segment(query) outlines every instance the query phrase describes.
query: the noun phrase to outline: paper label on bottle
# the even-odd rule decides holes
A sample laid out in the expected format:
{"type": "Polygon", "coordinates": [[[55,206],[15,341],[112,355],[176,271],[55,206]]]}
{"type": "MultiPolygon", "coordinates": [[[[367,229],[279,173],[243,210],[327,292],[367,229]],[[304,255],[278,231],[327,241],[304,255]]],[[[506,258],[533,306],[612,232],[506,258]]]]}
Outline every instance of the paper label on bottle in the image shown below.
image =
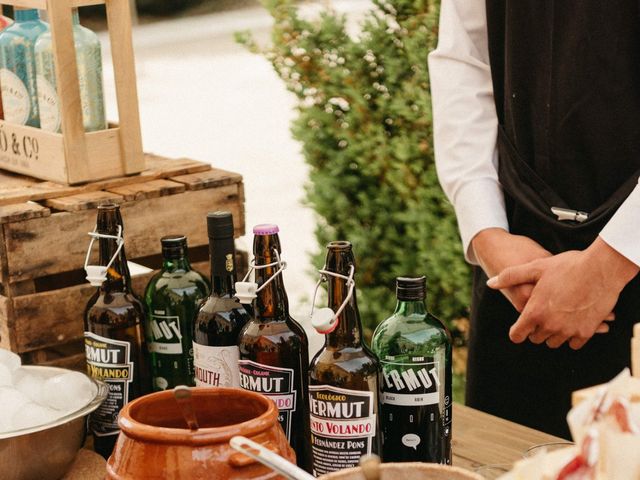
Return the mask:
{"type": "Polygon", "coordinates": [[[389,461],[416,461],[445,463],[449,461],[447,444],[449,440],[451,417],[451,401],[444,393],[445,372],[441,363],[426,357],[416,356],[407,358],[403,356],[401,362],[391,355],[381,358],[383,378],[381,397],[381,417],[384,445],[391,445],[389,461]]]}
{"type": "Polygon", "coordinates": [[[61,122],[60,106],[56,89],[47,79],[44,75],[37,75],[36,80],[38,96],[38,101],[40,117],[40,125],[43,130],[54,132],[60,132],[61,122]]]}
{"type": "Polygon", "coordinates": [[[3,68],[0,71],[0,87],[2,94],[2,99],[4,114],[4,118],[7,122],[22,125],[27,124],[30,116],[31,99],[27,88],[20,78],[9,69],[3,68]]]}
{"type": "Polygon", "coordinates": [[[195,380],[196,386],[239,387],[238,363],[239,355],[239,350],[237,346],[228,346],[218,347],[206,346],[193,342],[195,375],[195,380]]]}
{"type": "Polygon", "coordinates": [[[439,389],[441,381],[438,374],[438,362],[426,363],[423,357],[414,357],[415,362],[400,363],[393,361],[385,360],[381,361],[383,372],[383,385],[381,403],[400,406],[420,406],[435,405],[439,403],[440,399],[439,389]]]}
{"type": "Polygon", "coordinates": [[[181,355],[183,352],[182,339],[183,337],[180,326],[180,318],[177,316],[171,316],[150,314],[149,319],[149,324],[153,339],[149,344],[149,351],[160,354],[170,354],[181,355]]]}
{"type": "Polygon", "coordinates": [[[297,392],[294,388],[294,370],[289,368],[274,367],[247,360],[239,360],[240,386],[247,390],[260,393],[268,397],[275,402],[279,412],[278,419],[289,441],[291,440],[292,416],[296,410],[297,398],[297,392]]]}
{"type": "Polygon", "coordinates": [[[132,347],[129,342],[111,339],[97,335],[91,332],[84,332],[88,375],[92,377],[103,381],[107,384],[108,390],[107,398],[90,417],[90,430],[97,436],[116,435],[119,431],[117,420],[119,412],[129,400],[129,393],[130,385],[134,378],[134,365],[131,358],[132,347]]]}
{"type": "Polygon", "coordinates": [[[376,415],[374,411],[374,392],[360,391],[339,388],[327,385],[309,386],[311,438],[313,461],[313,474],[316,476],[329,473],[346,468],[357,467],[361,456],[372,453],[372,446],[376,433],[376,415]]]}

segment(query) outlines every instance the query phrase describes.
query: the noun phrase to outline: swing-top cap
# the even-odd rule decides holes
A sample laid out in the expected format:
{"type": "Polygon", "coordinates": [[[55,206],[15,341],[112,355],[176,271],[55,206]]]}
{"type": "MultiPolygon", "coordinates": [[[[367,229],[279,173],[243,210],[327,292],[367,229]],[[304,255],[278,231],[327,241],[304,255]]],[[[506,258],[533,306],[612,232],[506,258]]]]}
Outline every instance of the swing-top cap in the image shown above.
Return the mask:
{"type": "Polygon", "coordinates": [[[271,235],[279,233],[279,227],[275,224],[260,224],[253,227],[253,235],[271,235]]]}

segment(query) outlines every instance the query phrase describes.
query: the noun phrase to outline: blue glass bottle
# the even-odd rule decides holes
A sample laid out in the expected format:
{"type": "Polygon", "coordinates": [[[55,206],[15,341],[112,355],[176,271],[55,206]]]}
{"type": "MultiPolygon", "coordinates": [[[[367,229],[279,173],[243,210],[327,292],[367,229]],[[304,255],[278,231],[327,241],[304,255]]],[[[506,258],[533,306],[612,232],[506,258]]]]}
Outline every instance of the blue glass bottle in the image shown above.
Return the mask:
{"type": "MultiPolygon", "coordinates": [[[[80,24],[78,11],[74,8],[73,15],[73,29],[84,129],[88,132],[107,129],[104,101],[101,49],[100,40],[94,32],[80,24]]],[[[36,40],[35,53],[41,129],[60,133],[61,125],[60,104],[57,93],[55,71],[51,32],[47,31],[36,40]]]]}
{"type": "Polygon", "coordinates": [[[11,123],[40,127],[36,79],[34,46],[37,38],[44,32],[48,30],[48,25],[40,20],[38,11],[34,9],[16,9],[14,15],[15,23],[0,33],[0,85],[2,93],[2,101],[5,120],[11,123]]]}

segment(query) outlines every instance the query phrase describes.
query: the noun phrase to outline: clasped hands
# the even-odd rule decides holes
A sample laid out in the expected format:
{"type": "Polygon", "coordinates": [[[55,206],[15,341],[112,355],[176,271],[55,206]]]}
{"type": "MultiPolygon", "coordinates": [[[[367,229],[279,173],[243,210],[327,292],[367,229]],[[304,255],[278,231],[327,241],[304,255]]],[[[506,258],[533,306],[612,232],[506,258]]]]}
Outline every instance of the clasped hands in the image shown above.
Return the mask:
{"type": "Polygon", "coordinates": [[[609,329],[607,322],[615,320],[613,309],[623,288],[638,272],[639,268],[608,245],[599,237],[584,251],[573,250],[553,255],[536,242],[525,236],[513,235],[500,228],[491,228],[482,231],[473,238],[472,245],[478,262],[490,278],[486,285],[502,292],[520,314],[509,333],[510,339],[517,344],[528,339],[537,344],[545,343],[551,348],[557,348],[568,341],[571,348],[580,349],[596,333],[606,333],[609,329]]]}

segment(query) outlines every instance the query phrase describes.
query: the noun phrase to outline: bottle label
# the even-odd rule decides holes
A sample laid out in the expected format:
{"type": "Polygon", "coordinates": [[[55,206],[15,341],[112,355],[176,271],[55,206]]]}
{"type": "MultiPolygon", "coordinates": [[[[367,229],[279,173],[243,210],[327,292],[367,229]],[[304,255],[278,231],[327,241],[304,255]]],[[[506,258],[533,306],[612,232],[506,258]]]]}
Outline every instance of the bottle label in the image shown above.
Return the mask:
{"type": "Polygon", "coordinates": [[[27,124],[30,114],[31,99],[27,88],[21,79],[9,69],[3,68],[0,71],[0,87],[2,94],[2,100],[4,112],[4,117],[7,122],[22,125],[27,124]]]}
{"type": "Polygon", "coordinates": [[[447,443],[449,439],[451,419],[451,401],[444,391],[445,373],[442,365],[431,358],[417,356],[397,361],[392,355],[381,359],[383,378],[381,398],[381,416],[384,445],[391,445],[385,452],[385,459],[389,461],[416,461],[442,463],[449,463],[447,443]]]}
{"type": "Polygon", "coordinates": [[[109,391],[106,399],[96,411],[90,417],[90,429],[97,436],[116,435],[119,431],[117,420],[119,412],[129,400],[129,389],[134,376],[134,365],[131,358],[132,347],[129,342],[111,339],[97,335],[91,332],[85,332],[85,347],[88,373],[91,377],[104,381],[107,385],[109,391]]]}
{"type": "Polygon", "coordinates": [[[382,361],[384,379],[381,403],[399,406],[423,406],[439,404],[440,398],[439,393],[440,379],[438,373],[438,362],[426,363],[423,357],[413,357],[413,363],[398,363],[387,360],[382,361]]]}
{"type": "Polygon", "coordinates": [[[313,459],[313,474],[317,476],[346,468],[357,467],[361,456],[372,453],[372,446],[376,433],[376,416],[374,412],[374,392],[343,389],[325,385],[318,386],[309,386],[310,408],[311,439],[313,459]]]}
{"type": "Polygon", "coordinates": [[[218,347],[206,346],[193,342],[195,375],[195,380],[196,386],[239,387],[238,364],[239,354],[239,350],[237,346],[230,346],[218,347]]]}
{"type": "Polygon", "coordinates": [[[239,360],[240,386],[245,389],[263,394],[275,402],[279,412],[279,421],[289,441],[291,437],[291,425],[293,413],[296,411],[297,396],[297,392],[294,388],[294,370],[289,368],[283,368],[270,366],[261,364],[248,360],[239,360]]]}
{"type": "Polygon", "coordinates": [[[183,351],[182,339],[183,337],[180,326],[180,318],[177,316],[171,316],[150,314],[150,326],[153,339],[149,344],[149,351],[155,353],[164,354],[181,355],[183,351]]]}
{"type": "Polygon", "coordinates": [[[59,132],[61,127],[61,120],[58,96],[55,87],[47,79],[44,75],[37,75],[36,79],[40,117],[40,124],[42,129],[53,132],[59,132]]]}

